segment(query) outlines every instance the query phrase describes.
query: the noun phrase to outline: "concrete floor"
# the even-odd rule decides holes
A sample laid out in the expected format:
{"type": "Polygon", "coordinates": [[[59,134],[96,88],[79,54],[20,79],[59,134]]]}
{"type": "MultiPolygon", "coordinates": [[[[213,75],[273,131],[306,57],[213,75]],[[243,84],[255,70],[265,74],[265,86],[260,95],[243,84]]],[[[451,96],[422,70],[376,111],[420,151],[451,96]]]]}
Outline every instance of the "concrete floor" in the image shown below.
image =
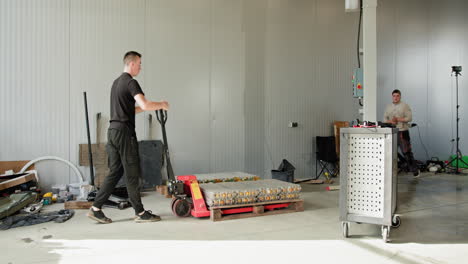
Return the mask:
{"type": "MultiPolygon", "coordinates": [[[[305,212],[214,222],[208,219],[178,218],[172,215],[169,206],[170,200],[155,192],[145,193],[143,199],[146,208],[162,216],[163,222],[135,224],[132,219],[134,211],[130,208],[125,210],[105,209],[107,216],[113,219],[114,223],[106,225],[96,223],[86,217],[86,210],[76,210],[75,217],[64,223],[49,223],[0,231],[0,263],[117,263],[143,261],[160,262],[221,263],[286,263],[322,260],[331,263],[399,263],[408,264],[431,263],[468,263],[468,176],[461,176],[425,173],[418,180],[409,175],[399,175],[398,212],[403,220],[399,229],[391,229],[391,243],[383,243],[379,226],[367,224],[351,224],[350,238],[344,239],[339,218],[338,201],[339,191],[324,191],[325,185],[302,185],[305,212]]],[[[49,206],[46,210],[57,210],[63,208],[62,203],[49,206]]]]}

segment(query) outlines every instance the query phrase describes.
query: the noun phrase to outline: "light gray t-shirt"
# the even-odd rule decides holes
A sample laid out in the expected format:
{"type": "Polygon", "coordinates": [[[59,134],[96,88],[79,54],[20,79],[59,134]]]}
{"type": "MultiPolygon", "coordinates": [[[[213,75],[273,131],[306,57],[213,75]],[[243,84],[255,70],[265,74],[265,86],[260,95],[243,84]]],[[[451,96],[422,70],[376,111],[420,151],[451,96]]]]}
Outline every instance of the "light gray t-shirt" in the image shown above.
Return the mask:
{"type": "Polygon", "coordinates": [[[387,105],[384,115],[384,122],[386,122],[390,121],[395,117],[403,117],[405,118],[405,122],[399,122],[395,125],[399,130],[400,131],[405,131],[409,129],[408,121],[409,122],[413,121],[412,120],[412,113],[411,109],[408,104],[405,103],[401,101],[399,103],[395,104],[394,103],[387,105]]]}

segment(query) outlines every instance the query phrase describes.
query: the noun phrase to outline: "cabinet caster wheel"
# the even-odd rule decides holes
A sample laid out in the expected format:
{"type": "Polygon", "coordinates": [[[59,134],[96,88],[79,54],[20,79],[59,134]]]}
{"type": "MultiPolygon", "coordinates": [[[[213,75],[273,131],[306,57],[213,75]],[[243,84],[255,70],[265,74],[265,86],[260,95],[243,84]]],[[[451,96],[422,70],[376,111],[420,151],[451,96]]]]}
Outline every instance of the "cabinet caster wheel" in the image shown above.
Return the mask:
{"type": "Polygon", "coordinates": [[[401,224],[401,220],[400,216],[396,215],[394,215],[392,221],[392,227],[394,228],[398,228],[401,224]]]}

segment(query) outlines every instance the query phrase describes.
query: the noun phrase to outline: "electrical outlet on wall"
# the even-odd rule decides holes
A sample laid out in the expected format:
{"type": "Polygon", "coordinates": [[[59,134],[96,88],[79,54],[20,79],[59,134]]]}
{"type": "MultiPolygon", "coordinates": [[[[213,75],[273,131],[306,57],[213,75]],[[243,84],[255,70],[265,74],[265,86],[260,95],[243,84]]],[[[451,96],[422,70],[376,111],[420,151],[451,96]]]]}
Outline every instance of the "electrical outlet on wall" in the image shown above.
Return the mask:
{"type": "Polygon", "coordinates": [[[298,123],[296,122],[289,122],[288,127],[293,128],[294,127],[298,127],[298,123]]]}

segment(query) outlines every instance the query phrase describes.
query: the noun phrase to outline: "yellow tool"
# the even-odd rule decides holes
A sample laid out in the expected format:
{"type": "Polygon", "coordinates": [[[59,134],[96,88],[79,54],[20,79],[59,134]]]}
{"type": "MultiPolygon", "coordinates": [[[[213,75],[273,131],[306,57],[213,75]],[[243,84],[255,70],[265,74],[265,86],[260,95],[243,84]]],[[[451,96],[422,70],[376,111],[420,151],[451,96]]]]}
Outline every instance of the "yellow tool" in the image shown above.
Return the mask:
{"type": "Polygon", "coordinates": [[[43,196],[43,205],[48,205],[52,203],[52,199],[53,195],[52,192],[47,192],[49,193],[45,193],[43,196]]]}

